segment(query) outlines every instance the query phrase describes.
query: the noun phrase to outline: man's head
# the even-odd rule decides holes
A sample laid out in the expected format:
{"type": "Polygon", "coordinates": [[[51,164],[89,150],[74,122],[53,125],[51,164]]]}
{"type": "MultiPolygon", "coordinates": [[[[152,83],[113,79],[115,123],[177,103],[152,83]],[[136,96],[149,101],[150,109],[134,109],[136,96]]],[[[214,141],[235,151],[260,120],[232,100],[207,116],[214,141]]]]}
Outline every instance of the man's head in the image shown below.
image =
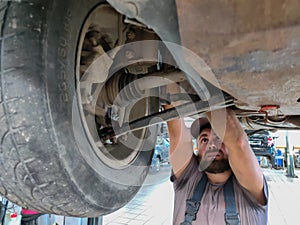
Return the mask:
{"type": "Polygon", "coordinates": [[[230,168],[227,149],[220,138],[218,137],[212,129],[208,119],[204,118],[201,118],[194,121],[191,127],[191,133],[194,138],[196,138],[198,150],[199,164],[200,170],[212,173],[222,173],[230,168]]]}

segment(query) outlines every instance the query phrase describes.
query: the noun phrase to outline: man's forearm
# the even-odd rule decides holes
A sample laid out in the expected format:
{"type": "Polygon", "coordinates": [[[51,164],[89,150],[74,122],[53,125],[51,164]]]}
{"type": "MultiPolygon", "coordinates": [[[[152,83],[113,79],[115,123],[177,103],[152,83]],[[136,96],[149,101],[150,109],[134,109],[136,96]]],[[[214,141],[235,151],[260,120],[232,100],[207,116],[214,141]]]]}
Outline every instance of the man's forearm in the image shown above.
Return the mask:
{"type": "Polygon", "coordinates": [[[242,128],[235,114],[232,110],[217,110],[213,112],[216,120],[223,117],[226,121],[212,121],[211,113],[207,113],[207,115],[212,124],[213,128],[216,133],[223,141],[228,150],[228,157],[231,168],[236,177],[241,185],[249,191],[259,202],[263,203],[264,199],[263,190],[263,175],[262,171],[254,154],[249,144],[246,134],[242,128]],[[226,113],[225,117],[217,114],[225,113],[226,113]]]}

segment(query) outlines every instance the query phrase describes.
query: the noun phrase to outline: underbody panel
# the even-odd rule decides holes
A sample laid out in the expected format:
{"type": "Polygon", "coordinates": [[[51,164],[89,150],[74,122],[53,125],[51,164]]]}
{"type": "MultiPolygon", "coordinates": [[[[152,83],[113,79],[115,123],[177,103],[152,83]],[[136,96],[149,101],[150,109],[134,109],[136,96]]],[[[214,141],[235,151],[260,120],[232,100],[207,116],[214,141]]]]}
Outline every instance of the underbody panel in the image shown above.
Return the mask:
{"type": "MultiPolygon", "coordinates": [[[[279,112],[286,115],[299,115],[300,109],[300,29],[300,2],[279,0],[275,1],[260,0],[246,1],[233,0],[229,1],[212,1],[206,0],[202,1],[194,0],[187,1],[181,0],[176,0],[178,13],[179,27],[182,45],[191,50],[199,56],[209,65],[222,89],[237,99],[237,105],[244,109],[258,109],[262,106],[269,105],[279,105],[279,112]]],[[[200,75],[211,82],[215,83],[208,74],[204,73],[200,75]]]]}

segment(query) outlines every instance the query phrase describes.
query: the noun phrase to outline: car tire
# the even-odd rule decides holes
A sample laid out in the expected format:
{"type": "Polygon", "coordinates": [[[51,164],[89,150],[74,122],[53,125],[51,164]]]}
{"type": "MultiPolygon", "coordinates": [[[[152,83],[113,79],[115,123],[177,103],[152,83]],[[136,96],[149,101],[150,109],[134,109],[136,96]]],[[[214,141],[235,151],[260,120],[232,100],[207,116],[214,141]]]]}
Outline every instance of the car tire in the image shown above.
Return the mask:
{"type": "MultiPolygon", "coordinates": [[[[139,149],[129,148],[126,141],[112,145],[108,154],[106,145],[96,146],[86,126],[78,96],[78,88],[75,76],[76,70],[76,58],[82,25],[90,12],[104,2],[100,0],[79,0],[75,2],[71,0],[42,0],[40,1],[10,1],[0,2],[1,44],[0,103],[0,135],[1,139],[0,156],[1,170],[0,181],[0,193],[6,198],[22,207],[32,209],[42,213],[56,214],[69,216],[94,217],[110,213],[123,206],[133,198],[146,177],[153,152],[156,134],[150,133],[148,127],[134,133],[139,142],[135,144],[139,149]],[[125,157],[130,154],[130,160],[125,157]]],[[[132,113],[133,120],[140,116],[145,115],[158,110],[158,102],[139,101],[132,113]]]]}

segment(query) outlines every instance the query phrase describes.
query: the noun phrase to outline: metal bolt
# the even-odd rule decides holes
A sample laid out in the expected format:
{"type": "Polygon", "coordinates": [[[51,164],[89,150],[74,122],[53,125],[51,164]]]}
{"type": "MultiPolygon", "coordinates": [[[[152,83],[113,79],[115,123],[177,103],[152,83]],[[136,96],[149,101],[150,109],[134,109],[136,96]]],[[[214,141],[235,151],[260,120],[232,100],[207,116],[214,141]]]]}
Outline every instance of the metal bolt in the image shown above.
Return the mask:
{"type": "Polygon", "coordinates": [[[96,38],[94,37],[92,37],[89,39],[93,46],[97,46],[98,44],[98,42],[96,38]]]}
{"type": "Polygon", "coordinates": [[[89,95],[88,97],[89,101],[93,101],[93,99],[94,99],[92,95],[89,95]]]}
{"type": "Polygon", "coordinates": [[[126,50],[125,53],[125,57],[128,59],[133,59],[135,56],[135,52],[131,50],[126,50]]]}
{"type": "Polygon", "coordinates": [[[135,32],[131,30],[129,30],[126,34],[127,39],[130,40],[134,40],[136,36],[135,32]]]}

